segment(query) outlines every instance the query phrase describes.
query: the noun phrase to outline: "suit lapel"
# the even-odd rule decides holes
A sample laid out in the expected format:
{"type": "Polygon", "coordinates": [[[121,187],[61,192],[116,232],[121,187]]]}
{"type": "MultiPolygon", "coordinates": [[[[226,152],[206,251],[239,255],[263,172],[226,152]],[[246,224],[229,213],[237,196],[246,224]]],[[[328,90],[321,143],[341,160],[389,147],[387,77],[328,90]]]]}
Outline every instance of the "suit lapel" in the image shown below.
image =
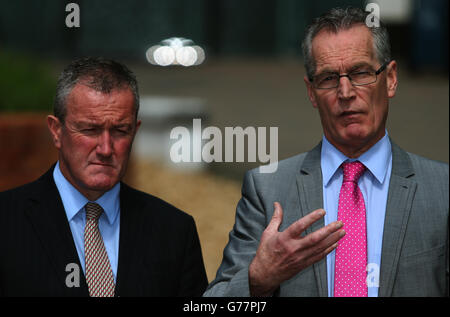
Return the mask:
{"type": "Polygon", "coordinates": [[[85,279],[72,236],[70,228],[59,193],[53,179],[53,167],[36,182],[29,199],[29,208],[25,211],[40,241],[51,264],[62,285],[62,290],[67,290],[69,296],[84,296],[88,295],[85,279]],[[66,287],[66,278],[73,271],[66,271],[66,265],[73,263],[78,265],[80,276],[80,287],[66,287]]]}
{"type": "Polygon", "coordinates": [[[392,145],[392,170],[387,203],[382,246],[382,252],[380,274],[380,283],[379,296],[384,297],[391,296],[397,269],[399,257],[402,249],[402,245],[406,230],[408,220],[417,186],[417,183],[411,177],[414,173],[411,162],[406,152],[402,150],[391,141],[392,145]]]}
{"type": "MultiPolygon", "coordinates": [[[[323,207],[323,199],[322,176],[320,160],[322,142],[321,141],[314,149],[307,153],[299,172],[297,175],[297,183],[300,205],[301,216],[303,217],[315,210],[323,207]]],[[[326,257],[313,265],[317,286],[318,286],[319,296],[324,297],[328,296],[327,279],[326,257]]],[[[313,232],[324,226],[324,219],[322,218],[306,229],[306,234],[313,232]]]]}
{"type": "MultiPolygon", "coordinates": [[[[119,257],[116,284],[116,296],[121,296],[130,292],[135,293],[142,293],[142,282],[139,275],[136,272],[144,267],[142,256],[143,242],[138,238],[143,236],[142,231],[144,229],[142,219],[144,206],[141,206],[134,196],[130,187],[121,182],[120,201],[120,228],[119,251],[119,257]]],[[[152,230],[148,226],[145,230],[152,230]]],[[[150,249],[150,244],[145,246],[150,249]]]]}

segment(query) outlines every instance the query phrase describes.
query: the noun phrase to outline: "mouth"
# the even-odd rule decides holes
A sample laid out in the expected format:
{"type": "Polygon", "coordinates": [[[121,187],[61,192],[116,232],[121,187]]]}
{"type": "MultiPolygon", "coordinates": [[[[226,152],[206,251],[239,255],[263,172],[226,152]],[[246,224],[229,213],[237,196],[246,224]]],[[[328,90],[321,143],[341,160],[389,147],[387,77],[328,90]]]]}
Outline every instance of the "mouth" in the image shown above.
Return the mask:
{"type": "Polygon", "coordinates": [[[344,125],[347,125],[345,126],[355,123],[360,123],[362,119],[361,117],[363,114],[362,112],[358,111],[343,111],[339,116],[343,121],[344,125]]]}
{"type": "Polygon", "coordinates": [[[91,165],[95,165],[107,167],[113,167],[113,165],[107,163],[99,162],[90,162],[91,165]]]}
{"type": "Polygon", "coordinates": [[[363,114],[363,112],[359,111],[344,111],[339,115],[341,118],[348,119],[355,119],[363,114]]]}
{"type": "Polygon", "coordinates": [[[342,117],[349,117],[359,115],[363,113],[359,111],[344,111],[339,115],[342,117]]]}

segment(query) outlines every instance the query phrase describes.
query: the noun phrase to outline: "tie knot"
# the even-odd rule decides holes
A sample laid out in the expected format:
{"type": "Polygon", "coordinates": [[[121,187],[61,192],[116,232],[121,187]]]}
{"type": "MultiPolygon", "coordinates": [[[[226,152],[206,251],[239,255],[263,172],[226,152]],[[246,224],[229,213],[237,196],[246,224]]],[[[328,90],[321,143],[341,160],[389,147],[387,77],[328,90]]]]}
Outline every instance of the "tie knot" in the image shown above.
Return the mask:
{"type": "Polygon", "coordinates": [[[89,220],[93,220],[97,221],[103,211],[103,209],[99,204],[95,203],[88,202],[85,206],[86,212],[86,219],[89,220]]]}
{"type": "Polygon", "coordinates": [[[358,161],[353,161],[355,162],[347,163],[343,163],[342,166],[344,178],[343,181],[346,182],[353,182],[357,183],[359,178],[364,172],[366,168],[362,163],[358,161]]]}

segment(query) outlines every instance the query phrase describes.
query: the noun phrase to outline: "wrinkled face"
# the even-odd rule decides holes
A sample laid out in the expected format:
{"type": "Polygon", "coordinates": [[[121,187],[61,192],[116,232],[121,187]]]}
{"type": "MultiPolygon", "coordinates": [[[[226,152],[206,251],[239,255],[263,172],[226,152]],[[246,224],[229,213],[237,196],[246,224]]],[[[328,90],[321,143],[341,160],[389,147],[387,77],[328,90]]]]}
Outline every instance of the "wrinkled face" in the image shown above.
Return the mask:
{"type": "Polygon", "coordinates": [[[64,125],[54,116],[48,116],[48,124],[54,140],[55,145],[59,151],[60,170],[69,182],[90,200],[95,200],[121,180],[125,173],[134,137],[141,122],[136,123],[133,92],[129,89],[112,90],[110,94],[104,94],[78,82],[67,98],[67,112],[64,125]]]}
{"type": "MultiPolygon", "coordinates": [[[[359,150],[365,151],[385,135],[385,127],[388,111],[388,99],[394,96],[397,85],[396,62],[392,61],[383,72],[379,74],[375,83],[363,86],[353,86],[348,77],[341,77],[338,88],[326,89],[315,89],[305,76],[309,97],[314,107],[318,108],[324,133],[328,140],[346,155],[359,150]]],[[[340,31],[336,34],[323,30],[318,33],[312,42],[312,55],[316,63],[316,69],[315,76],[326,72],[345,74],[359,70],[378,70],[381,66],[376,57],[371,32],[363,25],[358,25],[346,30],[340,31]]]]}

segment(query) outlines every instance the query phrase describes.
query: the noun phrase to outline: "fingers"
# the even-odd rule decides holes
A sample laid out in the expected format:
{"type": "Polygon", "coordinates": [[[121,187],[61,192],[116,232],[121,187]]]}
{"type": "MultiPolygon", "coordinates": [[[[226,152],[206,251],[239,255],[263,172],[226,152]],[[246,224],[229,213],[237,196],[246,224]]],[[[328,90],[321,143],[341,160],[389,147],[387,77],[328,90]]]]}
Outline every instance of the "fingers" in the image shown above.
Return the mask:
{"type": "Polygon", "coordinates": [[[307,267],[319,261],[325,257],[335,249],[338,245],[338,243],[336,242],[324,249],[320,250],[320,252],[313,253],[313,255],[309,256],[305,264],[306,268],[307,267]]]}
{"type": "Polygon", "coordinates": [[[278,202],[274,202],[274,213],[270,222],[266,228],[266,231],[271,232],[278,232],[278,230],[282,222],[283,215],[283,211],[280,203],[278,202]]]}
{"type": "MultiPolygon", "coordinates": [[[[337,236],[333,234],[343,227],[343,223],[341,221],[337,221],[332,223],[331,223],[324,227],[319,229],[316,231],[305,236],[303,240],[302,241],[306,247],[317,245],[319,243],[323,240],[327,238],[329,240],[328,238],[332,235],[335,237],[337,236]]],[[[345,233],[342,229],[340,233],[345,233]]],[[[333,243],[337,241],[337,240],[333,242],[333,243]]]]}
{"type": "MultiPolygon", "coordinates": [[[[338,246],[338,242],[345,234],[344,230],[340,229],[336,231],[331,233],[318,243],[314,244],[308,248],[302,250],[302,257],[304,260],[303,267],[307,267],[321,260],[325,257],[331,252],[338,246]]],[[[304,238],[302,242],[307,238],[313,234],[310,234],[304,238]]],[[[336,223],[333,223],[335,227],[336,227],[336,223]]]]}
{"type": "Polygon", "coordinates": [[[256,254],[249,267],[249,285],[251,294],[266,294],[272,292],[279,284],[295,275],[300,271],[323,258],[337,247],[337,241],[343,236],[342,221],[334,222],[311,233],[303,237],[300,236],[305,229],[325,215],[325,210],[319,209],[314,211],[290,225],[287,229],[282,232],[278,231],[283,219],[283,210],[280,203],[275,202],[273,215],[261,238],[256,254]]]}
{"type": "Polygon", "coordinates": [[[301,238],[300,235],[306,228],[319,219],[325,214],[324,210],[318,209],[292,224],[285,232],[288,232],[290,238],[297,240],[296,244],[297,254],[307,263],[311,264],[317,262],[337,247],[337,242],[345,235],[345,231],[342,228],[344,224],[340,221],[336,221],[309,234],[301,238]]]}
{"type": "Polygon", "coordinates": [[[286,229],[285,232],[292,238],[300,238],[300,236],[306,229],[307,228],[315,222],[320,219],[325,215],[325,211],[322,209],[317,209],[295,222],[286,229]]]}
{"type": "Polygon", "coordinates": [[[336,222],[328,225],[329,229],[328,230],[325,226],[323,232],[319,232],[319,230],[306,236],[302,241],[304,244],[305,249],[306,247],[305,253],[307,257],[314,257],[320,255],[327,254],[337,247],[337,243],[341,238],[345,236],[345,231],[341,229],[343,224],[339,222],[336,222]],[[331,231],[335,229],[337,231],[331,231]]]}
{"type": "MultiPolygon", "coordinates": [[[[301,234],[310,226],[325,215],[325,211],[322,209],[317,209],[309,214],[290,225],[285,231],[280,233],[289,239],[301,239],[301,249],[307,249],[312,248],[311,254],[314,253],[320,252],[329,247],[345,235],[344,230],[338,230],[343,227],[343,223],[339,221],[334,222],[311,233],[301,238],[301,234]]],[[[274,202],[274,213],[270,222],[265,231],[270,234],[278,233],[279,228],[282,222],[283,216],[283,210],[281,204],[278,202],[274,202]]]]}

